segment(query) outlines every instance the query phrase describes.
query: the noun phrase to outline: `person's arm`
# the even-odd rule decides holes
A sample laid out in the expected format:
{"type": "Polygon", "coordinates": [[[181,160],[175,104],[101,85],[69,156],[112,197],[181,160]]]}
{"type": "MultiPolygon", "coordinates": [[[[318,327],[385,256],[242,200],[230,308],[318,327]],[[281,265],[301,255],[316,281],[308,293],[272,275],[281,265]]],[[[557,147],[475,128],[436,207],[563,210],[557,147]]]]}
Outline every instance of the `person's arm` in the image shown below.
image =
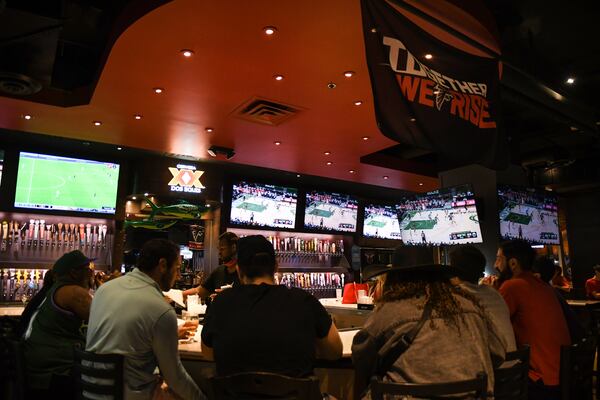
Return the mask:
{"type": "Polygon", "coordinates": [[[343,349],[343,346],[337,329],[326,309],[323,306],[316,298],[311,295],[307,295],[307,300],[315,321],[315,339],[316,357],[329,360],[335,360],[341,358],[343,349]]]}
{"type": "Polygon", "coordinates": [[[375,364],[376,362],[378,349],[377,342],[373,336],[371,336],[367,330],[363,329],[361,331],[357,332],[353,339],[352,350],[352,361],[355,371],[355,394],[360,395],[365,391],[369,384],[371,378],[375,373],[375,364]]]}
{"type": "Polygon", "coordinates": [[[343,345],[338,331],[334,323],[332,321],[329,330],[326,337],[322,338],[318,338],[316,341],[316,357],[319,359],[332,360],[336,360],[342,357],[343,351],[343,345]]]}
{"type": "Polygon", "coordinates": [[[511,282],[507,281],[500,287],[499,291],[507,305],[509,310],[511,321],[517,312],[518,302],[515,295],[514,291],[511,285],[511,282]]]}
{"type": "Polygon", "coordinates": [[[157,360],[161,373],[170,389],[181,398],[197,400],[206,398],[184,368],[180,360],[178,350],[177,325],[176,315],[172,308],[163,314],[157,321],[154,326],[152,344],[153,352],[157,360]]]}
{"type": "Polygon", "coordinates": [[[195,288],[188,289],[182,292],[184,303],[189,295],[198,295],[200,299],[201,298],[205,298],[210,296],[211,292],[207,289],[202,286],[199,286],[195,288]]]}
{"type": "Polygon", "coordinates": [[[65,310],[72,312],[80,318],[86,321],[89,319],[89,316],[92,298],[87,289],[77,285],[67,285],[59,288],[54,294],[54,301],[56,305],[65,310]]]}
{"type": "Polygon", "coordinates": [[[214,361],[214,353],[213,348],[208,346],[202,339],[201,341],[201,350],[203,358],[207,360],[208,361],[214,361]]]}

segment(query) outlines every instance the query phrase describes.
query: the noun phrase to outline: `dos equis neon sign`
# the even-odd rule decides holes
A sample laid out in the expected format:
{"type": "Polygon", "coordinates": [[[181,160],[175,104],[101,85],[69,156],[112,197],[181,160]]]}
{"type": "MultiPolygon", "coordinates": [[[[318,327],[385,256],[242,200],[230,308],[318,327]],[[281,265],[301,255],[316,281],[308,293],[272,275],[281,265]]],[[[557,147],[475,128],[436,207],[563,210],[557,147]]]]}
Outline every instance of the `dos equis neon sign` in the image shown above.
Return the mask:
{"type": "Polygon", "coordinates": [[[204,174],[204,171],[198,171],[195,166],[179,164],[175,167],[168,167],[172,177],[168,184],[170,186],[170,190],[174,192],[201,193],[205,186],[200,181],[201,176],[204,174]]]}

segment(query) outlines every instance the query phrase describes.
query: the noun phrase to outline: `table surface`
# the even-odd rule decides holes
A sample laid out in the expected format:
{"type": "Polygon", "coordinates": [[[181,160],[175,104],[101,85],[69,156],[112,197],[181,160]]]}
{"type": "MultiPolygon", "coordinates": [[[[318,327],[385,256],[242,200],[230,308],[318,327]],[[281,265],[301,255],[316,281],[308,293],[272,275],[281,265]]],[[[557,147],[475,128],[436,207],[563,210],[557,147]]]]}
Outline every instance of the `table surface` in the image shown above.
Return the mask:
{"type": "MultiPolygon", "coordinates": [[[[200,338],[202,326],[200,326],[192,342],[179,342],[179,351],[181,359],[189,359],[204,360],[201,349],[200,338]]],[[[360,330],[356,329],[339,332],[343,346],[343,351],[342,358],[348,358],[352,355],[351,348],[354,335],[360,330]]]]}
{"type": "Polygon", "coordinates": [[[600,300],[567,300],[567,303],[571,306],[584,306],[595,305],[600,304],[600,300]]]}
{"type": "Polygon", "coordinates": [[[4,307],[0,307],[0,316],[20,316],[24,310],[25,306],[2,306],[4,307]]]}

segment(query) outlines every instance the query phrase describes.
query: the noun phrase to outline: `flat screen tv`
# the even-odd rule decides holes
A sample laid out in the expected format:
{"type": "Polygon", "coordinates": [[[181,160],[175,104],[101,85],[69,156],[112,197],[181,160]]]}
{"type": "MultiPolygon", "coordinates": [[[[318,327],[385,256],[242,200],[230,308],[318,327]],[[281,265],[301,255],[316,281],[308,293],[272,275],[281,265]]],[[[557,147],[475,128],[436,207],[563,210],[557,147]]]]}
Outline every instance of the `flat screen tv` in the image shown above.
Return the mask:
{"type": "Polygon", "coordinates": [[[482,243],[482,237],[478,218],[475,197],[469,184],[455,187],[440,189],[412,198],[408,198],[397,205],[398,217],[403,243],[413,245],[452,245],[470,243],[482,243]]]}
{"type": "Polygon", "coordinates": [[[513,186],[499,185],[498,189],[500,233],[503,239],[523,239],[533,244],[544,244],[559,245],[559,236],[557,196],[550,192],[513,186]]]}
{"type": "Polygon", "coordinates": [[[328,231],[356,232],[357,220],[358,201],[350,195],[326,192],[312,191],[306,194],[306,205],[304,223],[305,228],[310,229],[328,231]]]}
{"type": "Polygon", "coordinates": [[[367,237],[389,239],[401,239],[402,237],[398,221],[396,210],[394,206],[369,204],[365,206],[364,217],[363,236],[367,237]]]}
{"type": "Polygon", "coordinates": [[[292,188],[272,185],[243,182],[240,182],[233,185],[230,219],[230,225],[236,225],[292,229],[295,227],[295,222],[297,206],[297,188],[292,188]]]}
{"type": "Polygon", "coordinates": [[[120,164],[25,152],[20,152],[14,207],[20,208],[37,209],[49,211],[55,210],[66,211],[109,214],[115,214],[120,164]]]}

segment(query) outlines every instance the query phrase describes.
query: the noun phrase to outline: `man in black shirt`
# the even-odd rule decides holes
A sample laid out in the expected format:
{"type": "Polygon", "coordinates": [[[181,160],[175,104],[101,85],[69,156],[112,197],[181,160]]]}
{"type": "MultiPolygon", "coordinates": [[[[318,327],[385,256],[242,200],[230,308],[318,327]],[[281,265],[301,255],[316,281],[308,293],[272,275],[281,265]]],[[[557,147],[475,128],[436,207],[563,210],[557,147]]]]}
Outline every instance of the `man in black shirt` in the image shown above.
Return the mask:
{"type": "Polygon", "coordinates": [[[237,235],[231,232],[225,232],[219,236],[219,260],[221,265],[215,269],[203,283],[198,287],[186,290],[182,293],[185,299],[187,296],[197,294],[201,298],[206,298],[220,292],[222,287],[228,285],[235,286],[239,286],[240,282],[236,268],[237,261],[236,256],[238,238],[237,235]]]}
{"type": "Polygon", "coordinates": [[[337,330],[329,315],[317,299],[303,290],[274,284],[273,276],[276,270],[276,260],[272,244],[262,236],[257,235],[241,238],[238,243],[238,270],[243,284],[223,292],[214,301],[206,316],[202,334],[202,351],[204,356],[215,360],[218,375],[227,375],[239,372],[260,371],[273,372],[295,377],[312,375],[314,358],[336,359],[342,356],[342,343],[337,330]]]}

